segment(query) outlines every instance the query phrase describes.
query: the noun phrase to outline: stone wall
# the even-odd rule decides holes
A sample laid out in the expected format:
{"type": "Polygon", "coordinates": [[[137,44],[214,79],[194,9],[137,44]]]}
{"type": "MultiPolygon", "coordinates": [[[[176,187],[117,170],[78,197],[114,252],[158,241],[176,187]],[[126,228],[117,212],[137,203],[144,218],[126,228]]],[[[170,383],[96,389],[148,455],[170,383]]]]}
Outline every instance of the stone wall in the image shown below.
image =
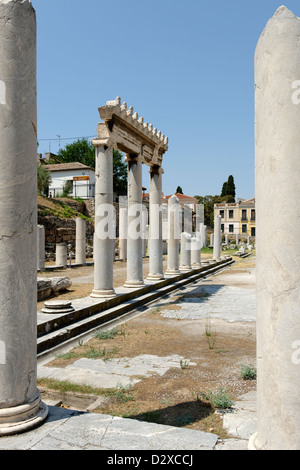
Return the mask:
{"type": "MultiPolygon", "coordinates": [[[[76,235],[76,222],[75,218],[62,218],[52,215],[44,215],[42,211],[38,211],[38,224],[45,226],[45,237],[46,251],[50,253],[54,253],[56,244],[59,243],[65,242],[75,247],[76,235]]],[[[67,198],[63,199],[61,199],[64,203],[70,206],[75,211],[93,219],[92,203],[87,203],[67,198]]],[[[86,229],[87,245],[93,246],[94,224],[90,221],[86,220],[86,229]]]]}

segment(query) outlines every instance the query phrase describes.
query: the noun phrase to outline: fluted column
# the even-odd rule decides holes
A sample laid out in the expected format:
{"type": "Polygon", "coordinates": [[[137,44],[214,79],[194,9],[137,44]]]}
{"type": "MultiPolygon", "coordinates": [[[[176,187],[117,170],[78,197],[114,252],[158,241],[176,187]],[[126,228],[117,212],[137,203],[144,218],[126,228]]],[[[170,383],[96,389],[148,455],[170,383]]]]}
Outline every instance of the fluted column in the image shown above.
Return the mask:
{"type": "Polygon", "coordinates": [[[0,175],[0,302],[1,306],[0,319],[0,437],[26,431],[42,423],[47,416],[48,410],[41,400],[40,392],[37,388],[37,306],[36,302],[37,276],[37,210],[36,206],[37,186],[37,113],[36,88],[36,21],[35,12],[29,0],[0,0],[0,164],[1,168],[0,175]]]}
{"type": "Polygon", "coordinates": [[[110,298],[116,296],[113,285],[113,268],[115,240],[115,213],[113,203],[113,146],[100,144],[100,146],[96,138],[92,143],[96,148],[96,169],[95,192],[95,225],[94,248],[94,288],[90,297],[103,298],[110,298]]]}
{"type": "Polygon", "coordinates": [[[132,288],[140,287],[144,285],[143,274],[143,251],[142,228],[142,162],[142,158],[135,155],[131,156],[127,155],[128,167],[128,227],[127,250],[127,279],[124,285],[125,287],[132,288]]]}
{"type": "Polygon", "coordinates": [[[156,166],[152,166],[149,172],[150,174],[150,202],[149,215],[150,219],[149,236],[149,274],[147,278],[149,280],[159,280],[164,278],[163,271],[162,227],[162,214],[161,210],[162,200],[162,177],[163,171],[161,167],[156,166]]]}

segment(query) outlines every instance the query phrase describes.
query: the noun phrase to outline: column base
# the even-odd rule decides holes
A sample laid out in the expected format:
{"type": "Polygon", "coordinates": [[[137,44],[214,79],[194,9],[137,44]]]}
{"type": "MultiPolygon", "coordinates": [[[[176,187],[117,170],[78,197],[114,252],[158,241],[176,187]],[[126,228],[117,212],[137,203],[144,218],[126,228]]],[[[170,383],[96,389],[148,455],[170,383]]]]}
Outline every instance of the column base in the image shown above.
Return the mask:
{"type": "Polygon", "coordinates": [[[100,290],[94,289],[90,295],[90,297],[95,298],[99,298],[108,299],[116,297],[116,293],[115,293],[114,289],[100,290]]]}
{"type": "Polygon", "coordinates": [[[180,266],[179,268],[180,272],[185,272],[192,271],[193,268],[190,266],[180,266]]]}
{"type": "Polygon", "coordinates": [[[10,408],[0,409],[0,437],[12,435],[21,433],[26,432],[42,424],[46,419],[48,415],[48,409],[47,405],[42,402],[40,395],[32,402],[22,405],[15,407],[10,408]]]}
{"type": "Polygon", "coordinates": [[[176,276],[180,275],[180,271],[179,269],[175,270],[177,269],[172,270],[174,269],[167,269],[166,273],[165,271],[165,276],[176,276]]]}
{"type": "Polygon", "coordinates": [[[164,279],[164,275],[162,274],[148,274],[147,278],[145,278],[149,281],[157,281],[162,280],[164,279]]]}
{"type": "Polygon", "coordinates": [[[127,280],[124,284],[124,287],[129,288],[141,288],[145,286],[144,281],[131,281],[127,280]]]}
{"type": "Polygon", "coordinates": [[[197,269],[201,268],[201,264],[199,263],[194,263],[196,264],[192,264],[192,269],[197,269]]]}

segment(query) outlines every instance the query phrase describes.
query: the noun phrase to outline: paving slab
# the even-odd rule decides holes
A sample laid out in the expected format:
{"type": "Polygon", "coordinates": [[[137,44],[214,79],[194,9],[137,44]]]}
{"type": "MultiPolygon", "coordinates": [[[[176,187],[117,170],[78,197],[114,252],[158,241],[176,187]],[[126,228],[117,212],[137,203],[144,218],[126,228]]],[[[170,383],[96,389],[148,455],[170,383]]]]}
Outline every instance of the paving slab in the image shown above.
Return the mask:
{"type": "Polygon", "coordinates": [[[170,450],[213,450],[218,440],[218,436],[214,434],[162,425],[106,415],[78,412],[50,406],[48,419],[42,426],[27,433],[5,438],[0,438],[0,450],[170,450]]]}

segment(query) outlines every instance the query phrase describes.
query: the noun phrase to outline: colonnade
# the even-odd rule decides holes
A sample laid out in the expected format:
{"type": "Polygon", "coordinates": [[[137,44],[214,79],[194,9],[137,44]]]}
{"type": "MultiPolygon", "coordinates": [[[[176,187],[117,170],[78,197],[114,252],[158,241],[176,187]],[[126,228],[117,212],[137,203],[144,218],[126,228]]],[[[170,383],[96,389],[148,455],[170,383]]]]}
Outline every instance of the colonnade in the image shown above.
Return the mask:
{"type": "MultiPolygon", "coordinates": [[[[180,216],[181,210],[178,198],[174,195],[169,199],[168,254],[168,267],[165,274],[163,268],[162,208],[162,180],[163,170],[160,165],[152,164],[149,169],[150,181],[149,206],[149,272],[146,281],[158,281],[167,276],[179,274],[181,270],[195,269],[201,266],[201,250],[200,233],[195,237],[181,231],[182,221],[180,216]],[[181,242],[181,263],[178,256],[181,242]],[[186,263],[186,257],[191,261],[186,263]]],[[[113,282],[113,267],[116,232],[114,208],[113,203],[113,173],[112,169],[113,155],[113,145],[108,143],[97,145],[98,141],[93,141],[96,148],[96,177],[95,210],[94,265],[94,288],[90,296],[101,298],[113,298],[116,294],[113,282]]],[[[139,288],[145,285],[143,266],[143,213],[144,209],[142,197],[142,170],[143,160],[141,155],[127,155],[126,159],[128,166],[128,191],[127,196],[128,206],[120,205],[119,220],[120,259],[127,259],[127,276],[124,287],[129,288],[139,288]]]]}

